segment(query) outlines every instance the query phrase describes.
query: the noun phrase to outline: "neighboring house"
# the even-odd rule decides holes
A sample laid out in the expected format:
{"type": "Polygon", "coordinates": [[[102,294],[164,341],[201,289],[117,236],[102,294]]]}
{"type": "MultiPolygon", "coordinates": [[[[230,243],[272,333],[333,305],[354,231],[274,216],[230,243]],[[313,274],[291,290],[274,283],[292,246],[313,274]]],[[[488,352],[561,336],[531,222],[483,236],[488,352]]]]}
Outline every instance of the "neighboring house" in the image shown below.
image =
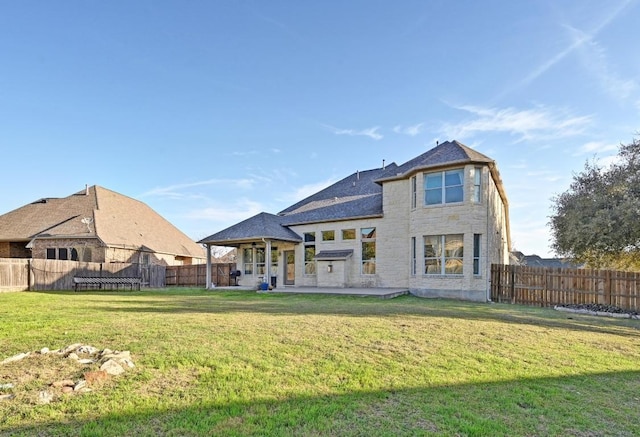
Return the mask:
{"type": "Polygon", "coordinates": [[[237,267],[241,274],[239,285],[256,286],[263,280],[277,286],[340,287],[403,287],[416,295],[428,297],[446,297],[482,301],[489,300],[490,263],[509,264],[510,239],[507,198],[495,162],[491,159],[453,140],[444,143],[399,166],[394,163],[382,168],[357,172],[275,215],[264,212],[201,240],[206,246],[225,246],[238,248],[237,267]]]}
{"type": "Polygon", "coordinates": [[[543,258],[537,255],[525,255],[519,251],[514,251],[511,253],[515,263],[519,265],[534,267],[559,268],[575,269],[584,268],[584,264],[577,264],[568,259],[560,258],[543,258]]]}
{"type": "Polygon", "coordinates": [[[98,186],[93,186],[64,198],[43,198],[0,216],[0,258],[31,258],[73,260],[92,262],[119,262],[168,265],[204,264],[205,253],[203,248],[142,202],[98,186]]]}

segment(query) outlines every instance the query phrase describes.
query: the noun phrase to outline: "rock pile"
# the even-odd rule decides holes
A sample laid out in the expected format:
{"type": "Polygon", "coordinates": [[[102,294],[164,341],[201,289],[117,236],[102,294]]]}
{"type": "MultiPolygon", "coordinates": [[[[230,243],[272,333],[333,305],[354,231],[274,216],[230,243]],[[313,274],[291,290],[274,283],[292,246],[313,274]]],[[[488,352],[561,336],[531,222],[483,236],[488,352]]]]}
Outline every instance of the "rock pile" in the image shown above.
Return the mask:
{"type": "Polygon", "coordinates": [[[44,365],[47,369],[39,369],[38,373],[45,374],[48,380],[39,382],[43,383],[34,399],[36,403],[47,404],[64,395],[79,394],[88,392],[101,387],[112,378],[122,374],[135,366],[129,351],[116,351],[108,349],[100,350],[92,346],[75,343],[64,348],[52,351],[45,347],[37,351],[20,353],[0,361],[0,369],[10,367],[12,371],[0,371],[0,402],[15,399],[20,392],[21,385],[34,385],[25,383],[26,378],[21,377],[20,373],[32,373],[30,368],[44,365]],[[57,359],[65,361],[62,365],[52,365],[57,359]],[[56,371],[60,366],[64,369],[56,371]]]}

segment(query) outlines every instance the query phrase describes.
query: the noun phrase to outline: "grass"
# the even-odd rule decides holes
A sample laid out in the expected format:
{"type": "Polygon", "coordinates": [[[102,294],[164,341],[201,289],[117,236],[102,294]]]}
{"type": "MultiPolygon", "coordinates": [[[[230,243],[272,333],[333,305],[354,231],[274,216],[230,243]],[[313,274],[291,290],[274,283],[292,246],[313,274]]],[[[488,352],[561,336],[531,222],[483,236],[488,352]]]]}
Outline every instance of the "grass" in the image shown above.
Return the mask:
{"type": "Polygon", "coordinates": [[[170,289],[161,291],[84,293],[0,293],[0,360],[21,352],[60,348],[79,342],[101,348],[130,350],[137,367],[88,394],[59,397],[47,405],[38,405],[32,394],[45,389],[59,369],[55,363],[39,363],[37,355],[0,367],[0,384],[14,382],[14,400],[0,401],[0,435],[157,436],[244,435],[277,436],[412,436],[416,435],[511,436],[551,435],[576,436],[640,436],[640,322],[636,320],[601,318],[519,306],[422,299],[409,296],[388,300],[361,297],[258,294],[253,292],[170,289]]]}

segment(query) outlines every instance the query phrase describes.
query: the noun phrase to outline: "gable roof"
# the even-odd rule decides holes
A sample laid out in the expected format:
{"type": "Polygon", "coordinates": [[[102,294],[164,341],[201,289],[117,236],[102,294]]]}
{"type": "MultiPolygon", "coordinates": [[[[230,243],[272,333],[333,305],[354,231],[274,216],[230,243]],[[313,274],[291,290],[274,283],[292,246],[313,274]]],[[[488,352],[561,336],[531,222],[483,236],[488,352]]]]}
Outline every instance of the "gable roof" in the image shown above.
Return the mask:
{"type": "Polygon", "coordinates": [[[204,243],[232,247],[237,246],[242,243],[250,242],[257,239],[266,239],[296,242],[301,242],[302,238],[294,232],[281,224],[282,218],[272,214],[263,212],[234,225],[200,240],[199,243],[204,243]]]}
{"type": "Polygon", "coordinates": [[[64,198],[44,198],[0,216],[0,241],[29,241],[35,238],[97,238],[106,245],[137,249],[144,248],[153,252],[200,258],[204,258],[204,249],[145,204],[139,201],[99,186],[93,186],[64,198]]]}

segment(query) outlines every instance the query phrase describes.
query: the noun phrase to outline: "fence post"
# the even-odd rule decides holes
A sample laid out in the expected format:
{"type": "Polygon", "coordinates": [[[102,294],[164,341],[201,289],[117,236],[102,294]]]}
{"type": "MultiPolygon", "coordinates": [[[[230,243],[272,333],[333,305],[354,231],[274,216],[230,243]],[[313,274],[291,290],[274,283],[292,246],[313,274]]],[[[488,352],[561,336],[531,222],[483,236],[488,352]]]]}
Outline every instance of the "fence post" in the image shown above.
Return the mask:
{"type": "Polygon", "coordinates": [[[510,281],[510,293],[511,303],[514,304],[515,302],[515,266],[513,265],[509,265],[510,281]]]}
{"type": "Polygon", "coordinates": [[[32,284],[31,277],[32,273],[31,266],[31,259],[27,259],[27,289],[28,291],[32,291],[32,284]]]}
{"type": "Polygon", "coordinates": [[[611,275],[611,271],[606,269],[605,273],[604,286],[604,298],[605,302],[608,306],[612,304],[611,281],[612,280],[611,275]]]}

